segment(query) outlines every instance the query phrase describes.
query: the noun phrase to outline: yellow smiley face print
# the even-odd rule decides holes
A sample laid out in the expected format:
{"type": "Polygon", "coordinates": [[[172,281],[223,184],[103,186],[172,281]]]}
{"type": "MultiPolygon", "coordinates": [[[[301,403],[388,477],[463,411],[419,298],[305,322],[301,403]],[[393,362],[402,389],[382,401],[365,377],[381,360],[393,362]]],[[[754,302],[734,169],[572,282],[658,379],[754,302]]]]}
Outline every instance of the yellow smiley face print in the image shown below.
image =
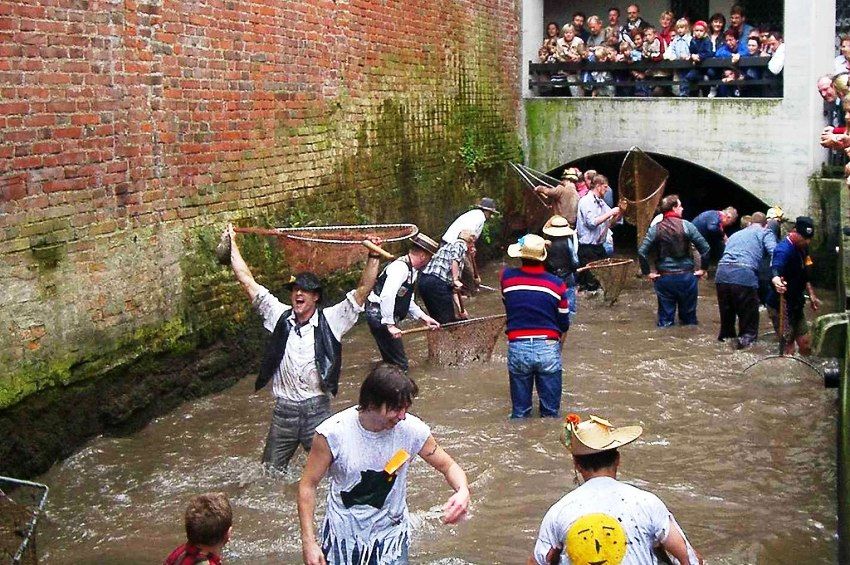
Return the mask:
{"type": "Polygon", "coordinates": [[[582,516],[568,530],[565,543],[567,553],[573,565],[620,565],[627,551],[627,539],[624,529],[616,519],[606,514],[599,513],[582,516]]]}

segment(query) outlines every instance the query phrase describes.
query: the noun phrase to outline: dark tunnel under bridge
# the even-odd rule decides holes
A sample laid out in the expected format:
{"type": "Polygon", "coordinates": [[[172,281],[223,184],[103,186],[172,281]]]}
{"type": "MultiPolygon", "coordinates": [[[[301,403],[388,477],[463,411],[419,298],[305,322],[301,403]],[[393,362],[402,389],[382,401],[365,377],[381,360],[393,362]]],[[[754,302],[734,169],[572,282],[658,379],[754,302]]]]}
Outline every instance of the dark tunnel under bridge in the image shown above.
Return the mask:
{"type": "MultiPolygon", "coordinates": [[[[734,206],[738,211],[740,216],[759,211],[765,212],[773,203],[766,203],[746,190],[745,188],[714,171],[680,158],[658,153],[645,152],[668,171],[670,175],[663,194],[678,194],[684,207],[684,218],[690,220],[703,211],[711,209],[722,209],[728,206],[734,206]]],[[[570,161],[547,172],[551,177],[560,178],[563,171],[569,167],[576,167],[583,171],[592,169],[606,176],[614,192],[615,203],[619,199],[618,182],[619,172],[628,151],[616,151],[595,154],[570,161]]],[[[621,224],[613,228],[615,247],[621,250],[635,250],[637,246],[636,228],[628,224],[621,224]]],[[[731,227],[730,233],[739,228],[741,224],[737,223],[731,227]]]]}

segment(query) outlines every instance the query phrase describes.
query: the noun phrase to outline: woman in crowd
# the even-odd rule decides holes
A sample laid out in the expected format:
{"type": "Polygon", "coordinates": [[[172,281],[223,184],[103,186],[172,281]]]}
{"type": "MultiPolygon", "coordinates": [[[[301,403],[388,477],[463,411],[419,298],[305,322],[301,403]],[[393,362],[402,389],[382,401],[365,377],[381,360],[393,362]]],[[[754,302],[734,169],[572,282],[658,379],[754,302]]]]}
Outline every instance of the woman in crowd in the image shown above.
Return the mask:
{"type": "Polygon", "coordinates": [[[675,34],[674,21],[674,12],[667,10],[661,13],[659,20],[659,26],[657,34],[659,39],[661,42],[662,52],[666,50],[667,46],[669,46],[673,39],[675,34]]]}
{"type": "Polygon", "coordinates": [[[716,52],[720,47],[724,45],[724,33],[726,26],[726,20],[722,13],[716,13],[709,19],[709,31],[708,38],[710,39],[712,46],[712,51],[716,52]]]}
{"type": "MultiPolygon", "coordinates": [[[[576,35],[575,25],[567,23],[562,27],[562,35],[557,42],[558,47],[556,55],[557,60],[561,62],[574,63],[580,62],[586,55],[586,47],[584,41],[576,35]]],[[[571,95],[575,97],[583,96],[583,88],[579,86],[570,86],[571,95]]],[[[578,82],[578,77],[576,72],[566,72],[567,82],[575,83],[578,82]]]]}

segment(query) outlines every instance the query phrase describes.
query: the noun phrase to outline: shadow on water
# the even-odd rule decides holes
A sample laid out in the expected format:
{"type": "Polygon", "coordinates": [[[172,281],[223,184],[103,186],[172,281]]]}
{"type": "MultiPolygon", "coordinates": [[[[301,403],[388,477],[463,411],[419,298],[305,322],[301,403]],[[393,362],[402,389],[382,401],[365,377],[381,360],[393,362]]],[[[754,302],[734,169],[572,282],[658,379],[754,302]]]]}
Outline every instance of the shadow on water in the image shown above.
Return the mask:
{"type": "MultiPolygon", "coordinates": [[[[712,283],[701,282],[700,327],[659,330],[654,327],[655,299],[648,281],[634,281],[612,308],[590,299],[580,301],[578,321],[569,333],[565,350],[564,410],[598,414],[620,424],[641,424],[646,433],[622,452],[621,479],[660,495],[710,564],[783,563],[827,564],[836,562],[835,467],[835,391],[825,389],[808,368],[791,363],[764,364],[746,377],[740,371],[759,357],[776,351],[771,340],[742,353],[714,340],[719,321],[712,283]]],[[[300,546],[296,504],[297,476],[305,457],[297,455],[292,472],[281,479],[264,476],[258,463],[272,407],[268,391],[253,395],[250,376],[225,392],[186,404],[128,438],[99,438],[39,479],[52,487],[47,516],[39,539],[46,563],[158,563],[182,538],[182,513],[187,499],[200,491],[223,490],[231,497],[235,516],[233,539],[225,551],[230,563],[299,563],[300,546]]],[[[467,471],[474,499],[468,520],[454,528],[441,525],[439,509],[450,493],[442,478],[419,460],[411,468],[408,500],[415,527],[411,551],[412,563],[522,563],[530,553],[543,513],[573,486],[570,462],[558,439],[560,422],[551,420],[507,421],[509,408],[505,342],[498,343],[492,363],[461,368],[432,367],[425,360],[425,338],[419,334],[406,342],[421,391],[413,411],[432,426],[433,433],[467,471]]],[[[336,410],[352,404],[376,349],[362,323],[345,338],[344,370],[336,410]]],[[[476,316],[500,312],[499,295],[490,293],[471,299],[470,309],[476,316]]],[[[484,272],[485,283],[495,283],[495,267],[484,272]]],[[[323,483],[317,515],[323,515],[325,488],[323,483]]]]}

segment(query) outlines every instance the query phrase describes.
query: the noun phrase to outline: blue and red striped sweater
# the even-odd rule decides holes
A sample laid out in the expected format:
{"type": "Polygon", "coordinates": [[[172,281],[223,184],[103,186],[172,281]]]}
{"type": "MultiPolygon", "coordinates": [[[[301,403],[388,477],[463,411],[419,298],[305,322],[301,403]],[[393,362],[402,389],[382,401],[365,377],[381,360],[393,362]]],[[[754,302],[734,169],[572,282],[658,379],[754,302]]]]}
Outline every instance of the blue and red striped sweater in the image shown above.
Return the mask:
{"type": "Polygon", "coordinates": [[[506,268],[501,275],[502,296],[507,316],[506,333],[510,341],[527,337],[541,337],[557,339],[569,328],[569,306],[566,293],[567,287],[560,278],[547,272],[542,265],[524,266],[517,268],[506,268]]]}

